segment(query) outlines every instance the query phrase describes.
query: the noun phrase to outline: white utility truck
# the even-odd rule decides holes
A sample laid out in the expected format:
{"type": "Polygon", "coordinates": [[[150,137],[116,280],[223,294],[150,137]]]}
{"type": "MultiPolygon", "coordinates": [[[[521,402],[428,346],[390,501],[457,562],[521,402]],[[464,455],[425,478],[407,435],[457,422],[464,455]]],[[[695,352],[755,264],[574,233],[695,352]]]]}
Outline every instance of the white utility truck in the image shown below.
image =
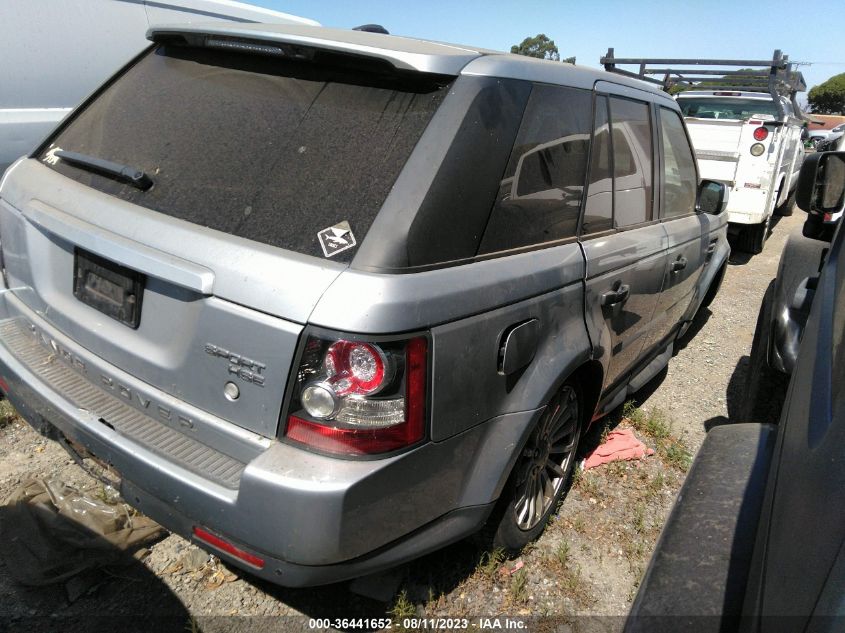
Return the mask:
{"type": "Polygon", "coordinates": [[[796,93],[807,89],[803,76],[794,70],[787,57],[777,49],[771,60],[625,59],[615,58],[611,48],[602,62],[608,70],[662,85],[667,91],[674,92],[681,108],[696,155],[700,177],[725,183],[730,191],[728,206],[729,231],[737,237],[736,244],[740,250],[755,254],[761,251],[770,231],[771,216],[776,212],[782,215],[791,215],[798,174],[805,155],[801,135],[805,120],[795,100],[796,93]],[[619,64],[637,64],[640,72],[632,72],[617,68],[619,64]]]}

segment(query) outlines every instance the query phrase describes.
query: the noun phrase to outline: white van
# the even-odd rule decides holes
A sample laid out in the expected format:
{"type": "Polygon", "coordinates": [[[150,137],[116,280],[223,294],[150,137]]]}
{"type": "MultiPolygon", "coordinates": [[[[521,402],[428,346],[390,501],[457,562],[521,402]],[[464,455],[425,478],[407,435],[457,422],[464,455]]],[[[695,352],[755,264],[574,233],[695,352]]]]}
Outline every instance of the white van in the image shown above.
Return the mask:
{"type": "Polygon", "coordinates": [[[32,150],[74,106],[150,44],[146,37],[147,29],[154,24],[176,23],[181,24],[225,20],[229,21],[319,25],[315,21],[228,0],[113,0],[4,0],[0,5],[0,100],[0,174],[16,159],[32,150]]]}

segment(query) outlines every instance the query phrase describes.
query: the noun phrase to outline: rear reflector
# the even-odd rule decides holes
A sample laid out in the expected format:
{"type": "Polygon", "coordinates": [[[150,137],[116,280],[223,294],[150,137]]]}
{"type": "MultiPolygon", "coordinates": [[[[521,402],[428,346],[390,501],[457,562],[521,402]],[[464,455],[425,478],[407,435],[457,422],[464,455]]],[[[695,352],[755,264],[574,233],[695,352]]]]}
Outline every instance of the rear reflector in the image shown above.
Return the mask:
{"type": "Polygon", "coordinates": [[[225,552],[238,559],[258,569],[263,569],[265,564],[264,560],[238,548],[219,537],[195,525],[192,532],[196,538],[208,544],[221,551],[225,552]]]}
{"type": "Polygon", "coordinates": [[[0,377],[0,390],[4,391],[3,392],[3,393],[8,394],[9,390],[8,384],[4,378],[0,377]]]}

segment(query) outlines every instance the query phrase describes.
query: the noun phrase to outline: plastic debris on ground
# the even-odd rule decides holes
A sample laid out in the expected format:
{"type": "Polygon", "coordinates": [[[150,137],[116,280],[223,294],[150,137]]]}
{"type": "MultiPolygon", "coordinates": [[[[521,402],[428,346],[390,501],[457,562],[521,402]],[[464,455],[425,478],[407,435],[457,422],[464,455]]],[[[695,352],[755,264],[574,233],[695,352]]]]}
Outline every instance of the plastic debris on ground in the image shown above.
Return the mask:
{"type": "Polygon", "coordinates": [[[645,446],[634,434],[631,429],[613,430],[608,435],[606,441],[595,449],[585,458],[582,466],[585,470],[614,461],[640,459],[654,454],[654,450],[645,446]]]}
{"type": "Polygon", "coordinates": [[[0,538],[4,545],[0,553],[10,575],[23,585],[38,586],[67,581],[84,572],[102,567],[127,564],[133,560],[131,554],[164,534],[164,530],[157,523],[138,513],[120,500],[115,490],[105,487],[95,494],[80,491],[59,480],[32,479],[24,482],[9,497],[0,511],[0,538]]]}

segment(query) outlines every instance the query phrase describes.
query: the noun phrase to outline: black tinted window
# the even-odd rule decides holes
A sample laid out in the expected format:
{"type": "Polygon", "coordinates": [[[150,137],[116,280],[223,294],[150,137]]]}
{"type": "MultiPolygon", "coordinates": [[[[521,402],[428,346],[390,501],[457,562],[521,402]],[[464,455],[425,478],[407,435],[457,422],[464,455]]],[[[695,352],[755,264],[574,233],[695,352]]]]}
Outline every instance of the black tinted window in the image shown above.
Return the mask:
{"type": "Polygon", "coordinates": [[[661,107],[660,113],[661,129],[661,140],[664,158],[663,217],[669,218],[694,212],[697,186],[697,178],[694,160],[680,117],[676,112],[661,107]]]}
{"type": "Polygon", "coordinates": [[[643,222],[652,219],[652,185],[653,181],[652,162],[652,135],[648,104],[621,98],[611,97],[610,102],[614,165],[614,219],[616,227],[623,227],[643,222]]]}
{"type": "Polygon", "coordinates": [[[613,188],[610,131],[608,115],[607,97],[598,96],[596,100],[595,127],[590,165],[590,180],[583,219],[582,234],[595,233],[613,228],[613,188]]]}
{"type": "Polygon", "coordinates": [[[547,242],[575,236],[586,177],[586,170],[591,128],[591,95],[589,91],[551,86],[534,86],[499,191],[480,245],[479,253],[486,253],[547,242]]]}
{"type": "MultiPolygon", "coordinates": [[[[165,214],[245,238],[311,255],[324,256],[316,233],[346,221],[360,243],[422,133],[445,94],[442,79],[418,74],[409,78],[352,69],[201,49],[171,47],[150,53],[109,88],[54,139],[53,146],[137,167],[151,175],[156,184],[146,193],[58,161],[54,168],[66,175],[105,192],[165,214]]],[[[356,250],[350,249],[333,258],[348,261],[356,250]]]]}

